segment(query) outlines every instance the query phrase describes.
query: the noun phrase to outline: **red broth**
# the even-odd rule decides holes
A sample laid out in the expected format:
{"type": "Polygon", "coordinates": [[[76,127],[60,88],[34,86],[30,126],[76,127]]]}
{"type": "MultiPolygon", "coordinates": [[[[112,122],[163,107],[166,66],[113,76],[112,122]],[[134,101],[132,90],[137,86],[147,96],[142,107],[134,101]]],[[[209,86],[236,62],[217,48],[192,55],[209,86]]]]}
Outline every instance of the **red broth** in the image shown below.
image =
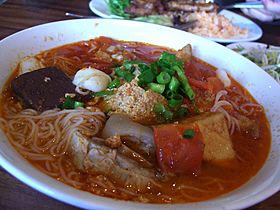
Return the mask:
{"type": "MultiPolygon", "coordinates": [[[[220,165],[203,162],[200,173],[195,176],[175,176],[171,179],[166,181],[159,181],[160,189],[151,189],[148,193],[134,192],[126,185],[126,188],[120,187],[118,182],[113,180],[109,177],[84,173],[79,171],[69,160],[68,154],[66,154],[60,159],[58,164],[67,171],[74,171],[76,176],[72,178],[78,180],[81,185],[72,184],[66,181],[60,175],[49,175],[54,178],[79,189],[90,192],[97,195],[124,200],[130,200],[139,202],[158,203],[184,203],[201,201],[209,199],[225,194],[238,188],[252,178],[260,169],[263,165],[268,155],[271,142],[270,128],[263,109],[254,109],[246,110],[246,107],[241,110],[250,114],[249,118],[256,121],[259,126],[259,137],[255,138],[243,132],[236,131],[230,136],[236,153],[236,160],[220,165]],[[95,185],[97,180],[101,185],[95,185]]],[[[95,39],[87,41],[83,41],[62,46],[43,52],[37,55],[44,63],[47,66],[55,66],[63,70],[71,77],[81,68],[91,66],[108,73],[112,73],[112,68],[119,64],[108,57],[110,47],[116,51],[126,59],[131,60],[139,60],[149,63],[158,58],[163,51],[176,52],[168,48],[137,42],[118,41],[105,37],[100,37],[95,39]]],[[[193,57],[191,64],[185,66],[186,74],[188,76],[190,83],[196,94],[195,102],[200,111],[209,111],[213,103],[216,94],[219,90],[219,85],[214,87],[216,75],[214,67],[197,58],[193,57]]],[[[231,78],[232,84],[230,87],[225,89],[228,93],[227,99],[235,102],[238,107],[245,103],[256,103],[253,97],[239,84],[231,78]]],[[[22,110],[18,100],[14,97],[10,85],[10,81],[19,74],[16,69],[13,74],[6,84],[2,95],[1,106],[1,114],[4,118],[8,115],[3,107],[13,107],[18,110],[22,110]]],[[[43,161],[27,160],[44,173],[48,170],[43,161]]],[[[237,111],[225,108],[230,114],[237,111]]],[[[190,103],[186,100],[186,104],[190,103]]]]}

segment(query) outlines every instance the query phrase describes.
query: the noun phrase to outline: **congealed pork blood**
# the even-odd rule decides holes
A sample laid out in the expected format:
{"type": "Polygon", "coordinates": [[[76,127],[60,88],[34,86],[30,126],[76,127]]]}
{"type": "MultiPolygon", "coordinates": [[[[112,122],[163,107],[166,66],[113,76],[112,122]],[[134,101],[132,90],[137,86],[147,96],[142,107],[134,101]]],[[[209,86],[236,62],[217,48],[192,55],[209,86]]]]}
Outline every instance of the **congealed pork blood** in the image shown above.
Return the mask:
{"type": "Polygon", "coordinates": [[[75,87],[72,83],[71,79],[62,71],[53,67],[48,68],[44,68],[30,72],[20,75],[13,80],[11,84],[13,91],[16,95],[23,103],[26,108],[31,108],[36,110],[40,112],[47,110],[52,109],[58,106],[61,102],[61,98],[63,98],[66,93],[75,93],[75,87]]]}

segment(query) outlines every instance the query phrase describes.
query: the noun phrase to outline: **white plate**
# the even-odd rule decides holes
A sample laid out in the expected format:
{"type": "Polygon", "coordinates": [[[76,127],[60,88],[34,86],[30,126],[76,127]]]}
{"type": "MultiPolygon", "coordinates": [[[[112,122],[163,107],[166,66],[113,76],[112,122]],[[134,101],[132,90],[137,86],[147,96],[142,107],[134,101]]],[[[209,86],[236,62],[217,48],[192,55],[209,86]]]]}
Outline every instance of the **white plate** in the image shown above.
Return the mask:
{"type": "Polygon", "coordinates": [[[194,55],[219,68],[224,68],[252,94],[258,102],[264,106],[269,121],[271,126],[272,136],[272,143],[269,157],[265,164],[255,177],[241,187],[232,192],[216,198],[198,203],[163,205],[138,203],[127,201],[123,201],[97,196],[90,193],[78,190],[62,183],[40,172],[20,156],[11,145],[2,131],[0,129],[0,165],[11,174],[23,182],[35,189],[58,200],[86,209],[95,209],[150,210],[154,209],[169,210],[223,210],[242,209],[255,204],[267,198],[278,191],[280,187],[280,100],[274,100],[280,97],[280,87],[276,82],[257,66],[243,57],[229,49],[216,43],[192,34],[171,28],[153,24],[125,20],[107,19],[77,19],[46,24],[24,30],[8,37],[0,41],[0,62],[1,66],[0,73],[0,90],[9,76],[19,60],[28,55],[33,55],[45,50],[62,45],[83,40],[92,39],[99,36],[106,36],[121,40],[134,41],[139,41],[179,49],[188,43],[192,44],[194,55]]]}
{"type": "MultiPolygon", "coordinates": [[[[246,49],[253,48],[267,48],[268,46],[267,44],[258,42],[238,42],[234,43],[227,45],[228,48],[233,49],[238,48],[236,47],[240,46],[246,49]]],[[[280,46],[269,45],[269,46],[278,47],[280,48],[280,46]]]]}
{"type": "MultiPolygon", "coordinates": [[[[227,18],[231,20],[233,24],[241,28],[247,28],[248,30],[248,37],[228,38],[229,39],[223,38],[205,37],[205,38],[221,43],[228,43],[246,41],[253,41],[258,39],[261,38],[263,33],[262,30],[257,24],[250,20],[242,16],[230,11],[226,10],[222,10],[219,14],[223,15],[227,18]]],[[[91,0],[89,3],[89,7],[91,11],[95,13],[97,15],[104,18],[116,18],[123,19],[122,17],[114,15],[112,15],[107,5],[106,0],[91,0]]]]}

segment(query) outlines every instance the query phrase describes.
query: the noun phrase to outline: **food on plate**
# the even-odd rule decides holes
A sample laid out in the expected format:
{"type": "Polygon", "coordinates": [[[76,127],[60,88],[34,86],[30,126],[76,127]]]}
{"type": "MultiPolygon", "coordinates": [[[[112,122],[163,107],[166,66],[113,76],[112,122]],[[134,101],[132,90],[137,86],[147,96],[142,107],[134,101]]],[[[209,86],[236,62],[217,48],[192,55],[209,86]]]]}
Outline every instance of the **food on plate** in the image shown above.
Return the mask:
{"type": "Polygon", "coordinates": [[[28,70],[22,64],[27,58],[20,62],[7,82],[1,94],[0,109],[0,127],[6,134],[10,142],[23,157],[42,172],[70,186],[98,195],[117,199],[148,203],[182,203],[202,201],[222,195],[239,187],[255,175],[265,162],[270,147],[271,137],[269,126],[263,107],[255,101],[251,95],[223,69],[217,69],[194,56],[191,43],[178,50],[139,42],[115,40],[107,37],[99,37],[91,40],[77,42],[50,49],[28,58],[28,70]]]}
{"type": "Polygon", "coordinates": [[[280,83],[280,47],[273,46],[269,46],[265,47],[258,45],[255,47],[244,47],[242,44],[232,49],[250,60],[255,63],[259,66],[269,74],[279,83],[280,83]]]}
{"type": "Polygon", "coordinates": [[[108,6],[112,14],[120,16],[124,18],[137,20],[155,23],[165,25],[178,27],[187,23],[190,23],[186,30],[190,32],[201,36],[215,38],[233,38],[248,37],[248,28],[241,28],[233,24],[231,20],[217,12],[217,8],[214,3],[209,3],[203,0],[199,1],[184,0],[176,1],[170,0],[166,1],[156,0],[151,1],[141,0],[121,0],[123,1],[108,0],[108,6]]]}
{"type": "Polygon", "coordinates": [[[207,13],[203,11],[204,12],[196,12],[191,14],[186,18],[190,20],[195,20],[197,21],[194,27],[189,29],[188,31],[195,34],[205,37],[226,38],[224,39],[236,37],[237,38],[243,37],[247,37],[248,33],[248,29],[246,28],[241,28],[232,24],[231,20],[222,15],[218,14],[214,12],[207,13]]]}

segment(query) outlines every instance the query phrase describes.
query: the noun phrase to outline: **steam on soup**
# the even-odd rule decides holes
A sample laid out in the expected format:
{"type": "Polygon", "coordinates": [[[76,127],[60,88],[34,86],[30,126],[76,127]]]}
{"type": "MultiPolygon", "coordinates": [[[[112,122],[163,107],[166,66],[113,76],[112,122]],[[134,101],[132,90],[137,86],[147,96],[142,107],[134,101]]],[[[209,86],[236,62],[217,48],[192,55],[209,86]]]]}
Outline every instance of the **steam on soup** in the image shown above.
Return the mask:
{"type": "Polygon", "coordinates": [[[0,124],[11,143],[21,155],[42,172],[58,180],[74,187],[97,195],[126,200],[151,203],[180,203],[201,201],[224,194],[237,188],[254,176],[264,163],[269,151],[271,136],[268,123],[263,109],[248,92],[222,69],[217,69],[192,55],[191,44],[177,51],[168,48],[137,42],[120,41],[105,37],[100,37],[91,40],[74,43],[52,49],[22,60],[4,87],[1,99],[1,113],[0,124]]]}

